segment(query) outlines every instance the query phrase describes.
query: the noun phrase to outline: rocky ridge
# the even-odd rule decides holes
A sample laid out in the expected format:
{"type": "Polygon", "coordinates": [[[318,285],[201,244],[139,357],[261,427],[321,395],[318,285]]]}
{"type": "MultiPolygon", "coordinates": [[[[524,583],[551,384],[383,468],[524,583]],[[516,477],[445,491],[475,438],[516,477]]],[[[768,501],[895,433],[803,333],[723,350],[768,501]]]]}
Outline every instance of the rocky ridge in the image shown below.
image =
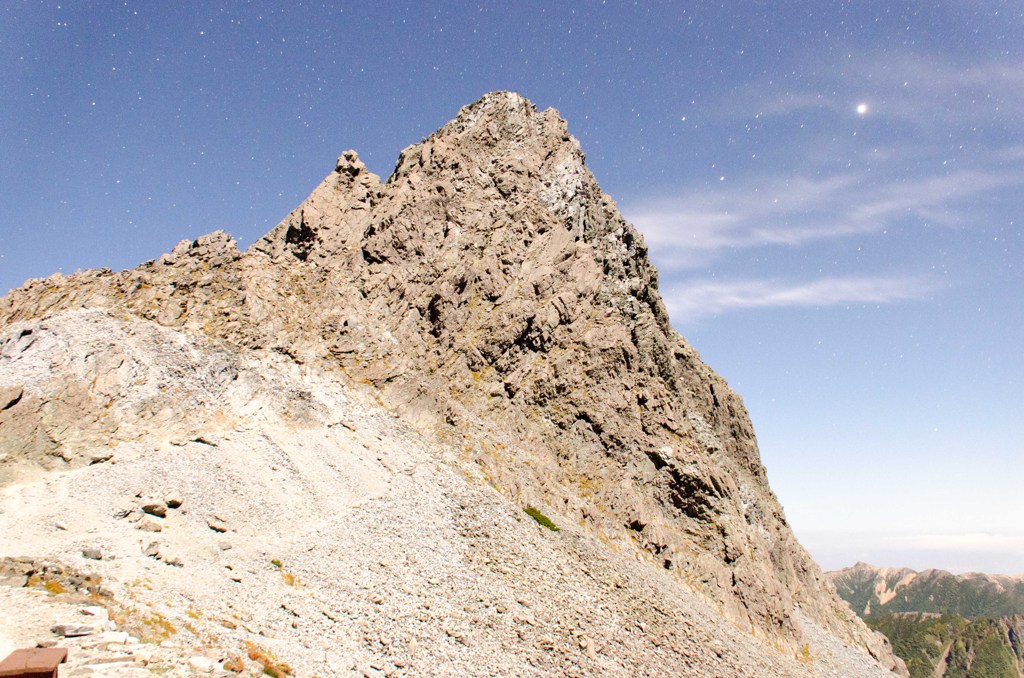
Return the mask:
{"type": "MultiPolygon", "coordinates": [[[[747,634],[794,657],[813,634],[863,648],[888,667],[900,668],[883,642],[855,618],[790,532],[759,461],[753,430],[741,401],[670,326],[642,238],[621,216],[586,168],[580,147],[555,110],[540,112],[520,96],[499,91],[462,110],[452,122],[401,154],[395,171],[383,184],[348,150],[320,186],[276,228],[244,253],[222,232],[179,245],[172,253],[127,272],[94,271],[33,281],[0,300],[0,323],[6,329],[0,385],[4,480],[22,482],[39,468],[93,472],[105,462],[96,442],[117,449],[144,441],[209,435],[196,430],[217,421],[253,451],[262,445],[248,433],[250,390],[226,407],[222,394],[236,388],[239,361],[279,362],[317,384],[264,393],[265,410],[295,426],[293,419],[333,431],[321,391],[366,389],[419,438],[462,477],[479,479],[497,507],[534,505],[588,544],[583,562],[592,562],[597,543],[613,554],[636,554],[640,576],[674,582],[676,598],[693,589],[747,634]],[[124,322],[128,336],[161,330],[175,351],[131,358],[121,342],[93,352],[81,345],[86,329],[51,337],[53,323],[124,322]],[[194,377],[196,342],[212,342],[221,367],[203,375],[203,389],[182,389],[181,380],[194,377]],[[64,356],[35,368],[36,382],[12,366],[47,345],[43,338],[64,343],[64,356]],[[159,378],[139,376],[154,359],[164,370],[159,378]],[[134,382],[141,389],[129,399],[122,390],[134,382]],[[64,374],[64,380],[46,382],[46,371],[64,374]]],[[[332,438],[317,454],[326,459],[344,446],[332,438]]],[[[201,441],[172,452],[193,455],[201,441]]]]}
{"type": "Polygon", "coordinates": [[[960,615],[967,618],[1024,615],[1024,575],[1016,576],[970,573],[958,575],[939,569],[932,569],[919,572],[906,568],[877,568],[865,563],[858,563],[852,567],[828,573],[841,597],[863,617],[876,616],[897,612],[915,612],[960,615]]]}

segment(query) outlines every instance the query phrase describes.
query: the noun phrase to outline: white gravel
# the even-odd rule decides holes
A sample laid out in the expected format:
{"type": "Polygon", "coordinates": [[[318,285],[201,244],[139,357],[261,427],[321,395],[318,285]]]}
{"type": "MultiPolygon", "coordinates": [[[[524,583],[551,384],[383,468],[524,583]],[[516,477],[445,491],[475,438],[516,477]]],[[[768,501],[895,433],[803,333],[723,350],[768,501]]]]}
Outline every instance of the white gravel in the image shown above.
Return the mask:
{"type": "MultiPolygon", "coordinates": [[[[19,383],[30,396],[16,406],[44,411],[72,383],[106,406],[106,421],[84,407],[74,456],[45,473],[15,463],[0,496],[0,557],[26,557],[101,578],[102,596],[56,593],[0,585],[0,651],[54,639],[48,628],[60,620],[81,620],[80,607],[98,602],[111,610],[114,627],[152,636],[135,642],[89,646],[96,639],[60,640],[72,647],[71,662],[61,675],[147,675],[147,667],[171,676],[223,674],[228,666],[256,676],[274,656],[299,675],[534,676],[573,675],[646,676],[885,676],[864,653],[846,646],[806,619],[799,619],[810,640],[808,658],[792,657],[734,627],[676,577],[567,524],[556,534],[540,526],[460,460],[459,451],[430,443],[378,406],[371,395],[338,376],[309,371],[280,355],[256,352],[243,359],[154,324],[79,310],[36,324],[34,345],[0,358],[0,387],[19,383]],[[178,497],[182,505],[142,521],[142,503],[178,497]],[[99,549],[102,560],[83,557],[86,549],[99,549]],[[87,464],[102,451],[109,460],[87,464]]],[[[23,328],[5,328],[0,344],[23,328]]],[[[557,520],[557,509],[540,507],[557,520]]]]}

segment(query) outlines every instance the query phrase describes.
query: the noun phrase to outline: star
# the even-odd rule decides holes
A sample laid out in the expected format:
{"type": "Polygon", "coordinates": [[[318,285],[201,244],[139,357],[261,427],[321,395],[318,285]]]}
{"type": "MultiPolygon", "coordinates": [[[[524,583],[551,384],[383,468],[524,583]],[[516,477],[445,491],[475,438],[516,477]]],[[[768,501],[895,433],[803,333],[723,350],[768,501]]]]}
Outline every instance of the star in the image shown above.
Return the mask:
{"type": "Polygon", "coordinates": [[[868,112],[868,104],[862,102],[857,105],[856,110],[857,114],[863,116],[868,112]]]}

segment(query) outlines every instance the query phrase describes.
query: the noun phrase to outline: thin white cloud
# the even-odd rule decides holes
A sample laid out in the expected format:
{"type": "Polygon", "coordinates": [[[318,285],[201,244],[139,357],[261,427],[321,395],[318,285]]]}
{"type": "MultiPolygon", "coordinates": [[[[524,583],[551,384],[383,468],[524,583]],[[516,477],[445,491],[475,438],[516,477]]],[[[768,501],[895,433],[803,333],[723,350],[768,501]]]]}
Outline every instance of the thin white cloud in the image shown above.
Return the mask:
{"type": "Polygon", "coordinates": [[[888,52],[883,56],[874,55],[842,63],[840,71],[823,69],[816,75],[808,75],[795,87],[785,80],[752,82],[734,91],[716,103],[716,117],[720,119],[749,119],[753,114],[760,118],[782,117],[805,111],[821,111],[845,117],[857,116],[857,106],[862,103],[868,105],[866,115],[876,118],[889,119],[940,132],[974,126],[981,120],[1020,127],[1024,109],[1024,66],[1016,63],[997,61],[964,66],[940,56],[907,52],[902,54],[888,52]],[[750,102],[758,102],[752,113],[750,102]]]}
{"type": "Polygon", "coordinates": [[[803,80],[797,85],[784,81],[752,83],[723,97],[704,114],[729,126],[740,120],[813,116],[792,155],[791,171],[774,166],[771,175],[726,177],[727,181],[681,187],[677,193],[656,195],[622,204],[622,213],[642,231],[663,277],[666,302],[675,321],[685,321],[745,309],[892,303],[921,298],[940,288],[935,279],[903,275],[828,277],[815,280],[687,279],[695,269],[706,269],[743,249],[808,247],[857,236],[851,247],[866,237],[907,228],[954,228],[984,227],[990,215],[985,206],[997,192],[1024,188],[1024,149],[1004,144],[1024,131],[1024,67],[994,62],[966,68],[938,57],[908,53],[856,59],[803,80]],[[889,123],[891,145],[864,141],[851,126],[847,136],[837,135],[833,126],[816,124],[815,112],[855,119],[860,101],[868,106],[864,116],[889,123]]]}
{"type": "Polygon", "coordinates": [[[707,118],[733,124],[755,118],[782,117],[816,109],[836,116],[857,118],[857,104],[866,102],[868,117],[894,123],[898,144],[864,143],[854,135],[836,135],[834,127],[813,124],[798,136],[802,143],[793,160],[801,169],[779,179],[780,174],[683,188],[675,195],[660,195],[623,205],[623,212],[643,233],[665,267],[682,268],[705,264],[716,250],[774,245],[797,246],[816,241],[882,231],[901,218],[912,217],[926,223],[950,226],[967,225],[975,218],[978,199],[1007,186],[1024,186],[1024,152],[1020,144],[1006,146],[1007,141],[1024,135],[1024,64],[994,61],[966,66],[937,55],[896,51],[853,58],[806,74],[799,82],[756,80],[725,95],[703,113],[707,118]],[[916,132],[906,131],[905,124],[918,128],[916,132]]]}
{"type": "Polygon", "coordinates": [[[867,68],[873,77],[863,83],[864,90],[879,92],[879,100],[873,109],[876,114],[896,118],[915,125],[948,131],[952,128],[998,122],[1019,128],[1024,108],[1024,65],[994,62],[966,67],[940,59],[907,54],[887,62],[879,61],[867,68]]]}
{"type": "MultiPolygon", "coordinates": [[[[834,110],[838,107],[833,96],[821,93],[803,92],[790,92],[776,93],[763,85],[755,85],[742,91],[747,101],[759,101],[757,116],[786,116],[800,111],[824,109],[834,110]]],[[[749,111],[745,111],[745,117],[749,115],[749,111]]]]}
{"type": "Polygon", "coordinates": [[[671,287],[662,293],[673,322],[693,322],[702,318],[736,310],[791,307],[818,307],[839,305],[878,304],[921,298],[936,290],[939,285],[927,279],[908,277],[831,277],[798,284],[775,280],[693,281],[671,287]]]}
{"type": "Polygon", "coordinates": [[[882,231],[899,219],[913,217],[925,222],[948,226],[968,224],[969,212],[960,205],[967,200],[1004,187],[1024,184],[1022,172],[988,172],[980,170],[963,170],[955,172],[890,183],[869,182],[867,177],[851,173],[818,179],[796,175],[780,180],[766,180],[762,184],[689,192],[680,197],[659,197],[623,207],[623,212],[641,231],[654,251],[663,258],[660,265],[678,269],[707,263],[708,255],[715,250],[776,245],[797,246],[816,241],[882,231]]]}
{"type": "Polygon", "coordinates": [[[998,149],[993,155],[993,160],[1003,163],[1017,163],[1024,162],[1024,145],[1016,145],[998,149]]]}

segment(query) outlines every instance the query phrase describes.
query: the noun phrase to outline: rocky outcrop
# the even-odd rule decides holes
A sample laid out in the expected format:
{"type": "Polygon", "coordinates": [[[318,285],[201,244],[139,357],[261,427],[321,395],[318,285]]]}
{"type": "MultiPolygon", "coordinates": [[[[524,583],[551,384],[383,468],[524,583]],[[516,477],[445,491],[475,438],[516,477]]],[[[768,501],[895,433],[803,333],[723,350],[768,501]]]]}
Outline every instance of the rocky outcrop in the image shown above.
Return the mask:
{"type": "MultiPolygon", "coordinates": [[[[844,641],[863,647],[889,668],[898,666],[887,647],[855,618],[790,531],[760,462],[754,432],[742,402],[670,325],[643,238],[621,215],[585,166],[583,152],[555,110],[540,111],[514,93],[496,92],[463,109],[453,121],[401,154],[393,174],[383,183],[348,150],[314,192],[269,234],[242,254],[223,232],[180,244],[172,253],[127,272],[91,271],[29,282],[0,301],[0,324],[40,320],[72,309],[91,308],[135,317],[211,339],[234,350],[276,352],[301,365],[371,387],[386,405],[422,434],[461,452],[461,462],[507,497],[581,529],[675,577],[680,586],[699,590],[737,625],[763,639],[793,650],[806,644],[796,611],[844,641]]],[[[59,431],[57,405],[25,384],[16,405],[0,412],[32,411],[16,436],[4,436],[5,451],[19,459],[77,462],[69,434],[59,431]]],[[[127,381],[114,354],[105,368],[81,366],[88,402],[81,405],[89,435],[112,435],[117,419],[92,410],[108,373],[127,381]]],[[[10,338],[2,351],[16,351],[29,337],[10,338]]]]}

